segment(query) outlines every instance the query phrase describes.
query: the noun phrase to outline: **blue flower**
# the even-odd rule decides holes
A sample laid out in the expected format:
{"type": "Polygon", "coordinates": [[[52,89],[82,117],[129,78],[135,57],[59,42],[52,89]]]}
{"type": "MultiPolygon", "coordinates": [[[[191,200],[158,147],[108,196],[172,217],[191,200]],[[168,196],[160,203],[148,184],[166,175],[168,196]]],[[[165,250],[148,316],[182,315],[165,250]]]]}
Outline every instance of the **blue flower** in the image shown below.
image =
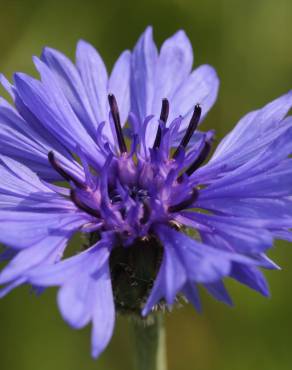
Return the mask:
{"type": "Polygon", "coordinates": [[[223,283],[224,277],[230,277],[265,295],[269,294],[267,284],[259,268],[278,268],[265,254],[275,239],[292,240],[289,230],[292,225],[292,167],[291,163],[292,117],[285,117],[292,105],[292,92],[284,95],[261,109],[247,114],[223,140],[207,162],[213,143],[214,131],[200,132],[198,126],[217,98],[218,79],[212,67],[205,65],[192,71],[193,56],[191,46],[184,32],[180,31],[165,41],[159,53],[152,39],[152,31],[149,27],[139,40],[132,53],[126,51],[119,57],[109,78],[101,58],[95,49],[84,41],[78,42],[75,65],[58,51],[45,48],[40,59],[33,58],[42,81],[21,73],[15,74],[13,86],[2,75],[1,82],[13,99],[14,107],[4,100],[0,100],[0,241],[7,245],[0,258],[9,262],[0,274],[1,297],[20,284],[30,284],[39,290],[51,286],[59,286],[58,304],[63,317],[73,328],[80,328],[92,322],[92,354],[95,358],[103,351],[112,336],[116,310],[145,316],[161,306],[171,307],[181,296],[185,296],[200,311],[198,285],[203,285],[215,298],[228,304],[232,303],[223,283]],[[71,237],[79,231],[86,236],[84,245],[77,254],[64,258],[64,252],[71,237]]]}

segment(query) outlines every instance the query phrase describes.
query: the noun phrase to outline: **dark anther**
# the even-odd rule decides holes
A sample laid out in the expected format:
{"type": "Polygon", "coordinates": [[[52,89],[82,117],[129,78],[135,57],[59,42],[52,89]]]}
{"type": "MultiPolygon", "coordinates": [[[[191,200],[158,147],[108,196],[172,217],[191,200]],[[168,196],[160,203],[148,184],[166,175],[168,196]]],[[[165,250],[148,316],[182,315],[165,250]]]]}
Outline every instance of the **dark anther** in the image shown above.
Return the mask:
{"type": "MultiPolygon", "coordinates": [[[[160,121],[161,121],[165,124],[167,121],[169,113],[169,103],[168,99],[164,98],[162,101],[162,104],[160,116],[160,121]]],[[[153,148],[159,148],[161,141],[162,131],[160,126],[159,124],[153,148]]]]}
{"type": "Polygon", "coordinates": [[[54,154],[51,150],[48,154],[48,159],[52,167],[67,181],[72,181],[77,187],[81,188],[85,188],[86,186],[72,175],[66,172],[62,167],[58,160],[56,159],[54,154]]]}
{"type": "Polygon", "coordinates": [[[100,218],[101,216],[98,210],[93,209],[88,206],[81,201],[78,197],[75,190],[71,189],[70,192],[70,197],[74,204],[80,209],[93,216],[97,218],[100,218]]]}
{"type": "Polygon", "coordinates": [[[198,196],[198,192],[196,188],[193,188],[191,195],[187,198],[181,202],[174,205],[168,207],[168,211],[171,213],[173,212],[177,212],[184,209],[188,208],[194,203],[198,196]]]}
{"type": "Polygon", "coordinates": [[[199,104],[197,104],[194,109],[194,111],[187,129],[183,138],[181,142],[178,146],[173,156],[173,158],[176,158],[178,156],[180,148],[182,147],[185,148],[188,144],[192,136],[198,125],[201,115],[201,108],[199,104]]]}
{"type": "Polygon", "coordinates": [[[211,148],[211,141],[206,141],[199,155],[192,164],[188,167],[186,171],[177,178],[177,182],[180,183],[183,181],[183,176],[185,175],[189,176],[199,168],[209,155],[211,148]]]}
{"type": "Polygon", "coordinates": [[[140,223],[142,224],[146,224],[148,221],[150,217],[151,213],[151,209],[148,202],[146,201],[144,201],[143,204],[143,215],[141,219],[140,218],[140,223]]]}
{"type": "Polygon", "coordinates": [[[108,99],[112,116],[114,122],[119,148],[121,153],[126,153],[127,149],[123,134],[121,125],[119,112],[117,102],[114,95],[109,93],[108,98],[108,99]]]}
{"type": "Polygon", "coordinates": [[[201,152],[197,158],[190,166],[186,171],[186,174],[189,176],[201,166],[204,161],[205,161],[209,154],[211,149],[211,143],[207,141],[206,141],[204,146],[201,152]]]}

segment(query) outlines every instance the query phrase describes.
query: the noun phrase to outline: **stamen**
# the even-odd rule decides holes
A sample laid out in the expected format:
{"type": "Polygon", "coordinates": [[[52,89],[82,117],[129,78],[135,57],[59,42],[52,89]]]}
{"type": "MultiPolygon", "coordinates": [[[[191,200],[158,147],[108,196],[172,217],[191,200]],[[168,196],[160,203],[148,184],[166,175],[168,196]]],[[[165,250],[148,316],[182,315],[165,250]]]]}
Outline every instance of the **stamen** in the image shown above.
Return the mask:
{"type": "Polygon", "coordinates": [[[119,148],[121,153],[126,153],[127,149],[123,134],[121,125],[119,112],[117,103],[114,95],[109,93],[108,98],[109,104],[115,127],[119,148]]]}
{"type": "MultiPolygon", "coordinates": [[[[160,121],[161,121],[165,124],[167,121],[169,113],[169,103],[168,99],[164,98],[162,101],[162,104],[160,116],[160,121]]],[[[156,136],[154,143],[153,148],[158,148],[160,147],[162,132],[160,125],[159,123],[156,136]]]]}
{"type": "Polygon", "coordinates": [[[211,143],[208,141],[206,141],[204,147],[201,152],[197,158],[190,166],[186,171],[186,174],[189,176],[199,168],[209,155],[211,148],[211,143]]]}
{"type": "Polygon", "coordinates": [[[192,136],[198,125],[201,115],[201,108],[199,104],[197,104],[194,109],[194,111],[187,129],[183,138],[181,142],[178,146],[173,156],[173,158],[176,158],[178,156],[179,152],[182,147],[185,148],[188,144],[192,136]]]}
{"type": "Polygon", "coordinates": [[[190,165],[188,169],[177,178],[177,182],[180,183],[183,181],[183,176],[185,175],[189,176],[199,168],[204,161],[205,161],[209,154],[211,149],[211,141],[206,141],[204,146],[199,155],[194,162],[190,165]]]}
{"type": "Polygon", "coordinates": [[[168,212],[172,213],[173,212],[177,212],[184,209],[189,208],[197,198],[198,196],[198,192],[196,188],[193,188],[190,197],[186,199],[181,202],[174,205],[168,207],[168,212]]]}
{"type": "Polygon", "coordinates": [[[75,190],[71,189],[70,192],[70,197],[74,204],[80,209],[93,216],[97,218],[101,218],[100,212],[97,210],[91,208],[82,202],[78,197],[75,190]]]}
{"type": "Polygon", "coordinates": [[[77,187],[82,188],[87,188],[85,187],[87,186],[77,179],[72,175],[66,172],[62,167],[58,160],[56,159],[53,151],[50,151],[48,154],[48,159],[52,167],[67,181],[72,181],[77,187]]]}

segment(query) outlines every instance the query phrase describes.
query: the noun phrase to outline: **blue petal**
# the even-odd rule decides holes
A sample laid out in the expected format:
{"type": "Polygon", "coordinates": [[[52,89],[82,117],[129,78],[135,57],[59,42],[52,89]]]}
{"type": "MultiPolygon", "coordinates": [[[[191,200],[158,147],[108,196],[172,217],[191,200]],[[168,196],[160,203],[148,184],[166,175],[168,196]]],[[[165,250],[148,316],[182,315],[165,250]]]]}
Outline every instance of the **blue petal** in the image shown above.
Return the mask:
{"type": "MultiPolygon", "coordinates": [[[[79,265],[75,275],[74,275],[61,286],[58,293],[58,305],[63,318],[70,326],[78,329],[83,327],[88,324],[91,318],[93,310],[96,309],[93,299],[97,285],[95,280],[90,277],[89,273],[85,269],[81,270],[79,265]]],[[[97,252],[95,258],[99,258],[98,253],[97,252]]],[[[88,261],[90,266],[93,262],[88,261]]]]}
{"type": "Polygon", "coordinates": [[[198,312],[201,312],[202,310],[198,289],[196,285],[192,283],[188,282],[187,282],[183,288],[182,291],[190,303],[195,307],[198,312]]]}
{"type": "Polygon", "coordinates": [[[50,286],[62,285],[70,281],[82,271],[91,276],[96,271],[100,269],[108,259],[112,243],[109,240],[104,244],[100,242],[83,252],[75,256],[66,259],[54,265],[43,266],[39,268],[36,268],[28,274],[29,282],[32,284],[45,287],[50,286]]]}
{"type": "Polygon", "coordinates": [[[39,180],[37,176],[29,169],[23,165],[7,157],[1,156],[0,157],[5,166],[0,167],[0,173],[2,180],[0,187],[0,198],[1,202],[0,219],[0,241],[14,248],[18,249],[30,247],[48,237],[56,235],[64,236],[69,234],[88,221],[88,215],[77,211],[75,206],[70,202],[52,190],[39,180]]]}
{"type": "Polygon", "coordinates": [[[180,115],[184,117],[180,130],[184,130],[190,120],[195,105],[200,104],[202,108],[202,113],[201,122],[205,117],[206,115],[216,101],[219,87],[219,80],[216,72],[214,68],[208,65],[202,65],[195,69],[175,93],[172,99],[171,104],[172,108],[170,112],[169,121],[170,123],[173,118],[180,116],[180,115]]]}
{"type": "MultiPolygon", "coordinates": [[[[256,147],[254,146],[252,152],[248,151],[245,156],[243,152],[242,152],[237,155],[233,159],[228,161],[231,165],[228,164],[223,161],[218,163],[222,169],[221,171],[220,178],[215,180],[209,187],[209,189],[214,187],[219,188],[228,185],[232,185],[236,183],[242,183],[244,180],[252,178],[263,173],[271,173],[275,168],[277,171],[279,165],[290,155],[292,151],[290,143],[292,138],[292,118],[289,123],[286,120],[282,122],[282,129],[277,129],[271,134],[266,135],[264,139],[260,140],[260,144],[256,147]]],[[[204,169],[208,171],[208,167],[213,173],[212,162],[208,163],[204,169]]],[[[203,174],[196,174],[200,177],[203,174]]]]}
{"type": "Polygon", "coordinates": [[[271,219],[271,223],[275,220],[279,226],[282,220],[284,225],[287,224],[287,220],[292,220],[292,200],[288,198],[271,199],[269,198],[241,198],[240,196],[236,198],[224,198],[199,200],[198,204],[198,208],[203,208],[215,212],[219,212],[225,215],[234,216],[252,219],[271,219]]]}
{"type": "Polygon", "coordinates": [[[155,44],[153,41],[152,28],[148,27],[138,41],[134,49],[132,56],[131,85],[132,92],[131,95],[131,110],[139,119],[142,123],[146,117],[151,114],[153,98],[154,98],[154,88],[156,65],[158,58],[158,52],[155,44]]]}
{"type": "Polygon", "coordinates": [[[270,295],[269,288],[265,278],[262,272],[256,268],[252,266],[245,266],[238,264],[235,263],[232,268],[231,274],[231,278],[232,277],[238,281],[259,292],[263,295],[269,297],[270,295]]]}
{"type": "Polygon", "coordinates": [[[204,286],[211,295],[216,299],[228,305],[232,306],[234,304],[233,303],[222,281],[220,281],[216,282],[207,284],[204,284],[204,286]]]}
{"type": "Polygon", "coordinates": [[[203,231],[206,238],[208,233],[209,234],[216,239],[216,243],[211,243],[214,245],[222,246],[226,245],[230,246],[226,250],[235,250],[236,252],[249,254],[252,253],[262,253],[272,246],[273,242],[272,233],[266,229],[270,221],[265,220],[251,220],[247,218],[233,218],[226,216],[207,215],[194,212],[185,212],[182,214],[190,220],[184,219],[184,224],[190,226],[195,226],[197,222],[207,226],[203,231]],[[194,225],[192,225],[191,219],[195,221],[194,225]]]}
{"type": "Polygon", "coordinates": [[[32,212],[0,211],[0,242],[17,249],[27,248],[41,241],[51,235],[59,235],[61,236],[76,230],[86,222],[82,215],[78,214],[54,213],[48,214],[32,212]]]}
{"type": "Polygon", "coordinates": [[[105,349],[112,335],[115,319],[115,313],[114,304],[109,267],[109,260],[112,238],[106,238],[98,243],[94,246],[76,256],[67,259],[54,265],[41,266],[31,271],[28,275],[28,282],[42,286],[61,285],[58,295],[58,302],[61,313],[65,321],[75,328],[81,328],[86,325],[91,321],[93,325],[92,332],[92,356],[97,357],[105,349]]]}
{"type": "Polygon", "coordinates": [[[19,286],[25,283],[25,278],[19,278],[6,285],[5,287],[0,289],[0,298],[2,298],[8,294],[14,289],[19,286]]]}
{"type": "Polygon", "coordinates": [[[76,64],[83,82],[85,88],[93,111],[97,122],[101,122],[107,120],[108,116],[107,94],[108,78],[107,70],[101,57],[94,47],[85,41],[82,40],[77,43],[76,58],[76,64]]]}
{"type": "Polygon", "coordinates": [[[292,105],[292,90],[290,92],[278,98],[259,110],[249,113],[241,119],[233,130],[226,137],[220,144],[216,150],[212,158],[213,161],[220,159],[226,158],[237,153],[243,155],[246,151],[249,145],[256,149],[258,147],[262,145],[260,138],[265,136],[269,133],[282,127],[278,124],[286,115],[289,111],[292,105]]]}
{"type": "Polygon", "coordinates": [[[118,104],[121,122],[124,125],[129,115],[130,109],[130,77],[131,55],[129,51],[124,51],[121,55],[116,62],[114,66],[111,74],[109,80],[108,92],[114,94],[116,98],[118,104]]]}
{"type": "Polygon", "coordinates": [[[184,31],[179,31],[163,43],[159,55],[156,68],[155,87],[155,91],[151,113],[159,115],[161,108],[161,102],[163,98],[171,99],[177,90],[186,79],[191,72],[193,61],[193,53],[191,44],[184,31]],[[171,76],[175,76],[175,78],[171,78],[171,76]]]}
{"type": "Polygon", "coordinates": [[[15,93],[13,87],[13,86],[5,76],[1,73],[0,76],[0,83],[2,86],[8,93],[13,100],[15,99],[15,93]]]}
{"type": "MultiPolygon", "coordinates": [[[[63,195],[68,195],[68,189],[49,183],[43,181],[28,167],[22,164],[22,163],[4,155],[0,155],[0,168],[1,178],[3,181],[0,186],[1,192],[3,194],[13,193],[15,195],[24,195],[31,194],[44,198],[43,200],[48,199],[46,195],[54,195],[55,198],[54,201],[66,201],[65,197],[60,197],[59,194],[63,195]]],[[[67,208],[72,209],[72,204],[70,200],[67,205],[71,204],[71,207],[67,208]]],[[[74,205],[73,209],[75,209],[74,205]]]]}
{"type": "Polygon", "coordinates": [[[2,180],[0,184],[0,209],[8,211],[24,212],[26,211],[39,213],[60,212],[76,212],[76,206],[68,199],[63,196],[68,195],[65,188],[53,189],[52,186],[41,181],[30,169],[8,157],[0,155],[0,176],[2,180]]]}
{"type": "MultiPolygon", "coordinates": [[[[181,291],[183,292],[190,287],[185,284],[190,283],[216,284],[210,286],[210,290],[213,286],[213,293],[227,302],[229,301],[225,292],[219,282],[224,276],[229,276],[234,262],[250,265],[261,265],[263,262],[232,252],[227,252],[196,241],[181,233],[174,230],[166,226],[158,225],[155,230],[164,248],[164,254],[161,266],[153,288],[142,312],[143,315],[147,315],[155,305],[164,297],[168,304],[173,304],[176,295],[181,291]]],[[[190,297],[196,302],[196,297],[191,295],[190,297]]]]}
{"type": "Polygon", "coordinates": [[[107,346],[112,336],[115,322],[115,311],[113,293],[112,294],[111,278],[108,264],[105,264],[99,276],[95,281],[95,286],[93,292],[93,299],[94,307],[92,321],[93,321],[92,336],[92,357],[97,358],[100,354],[107,346]]]}
{"type": "MultiPolygon", "coordinates": [[[[6,156],[0,155],[0,174],[1,180],[0,186],[1,194],[5,194],[23,195],[27,195],[34,192],[45,192],[52,193],[52,191],[42,183],[37,175],[27,167],[20,163],[6,156]]],[[[42,195],[45,197],[45,194],[42,195]]]]}
{"type": "Polygon", "coordinates": [[[97,124],[101,121],[97,121],[92,110],[89,99],[87,95],[86,89],[80,77],[79,72],[71,61],[63,54],[56,50],[49,48],[44,48],[41,58],[54,73],[56,80],[74,111],[83,124],[92,135],[96,133],[97,124]]]}
{"type": "Polygon", "coordinates": [[[161,102],[163,98],[167,98],[170,102],[170,112],[168,121],[168,125],[179,116],[183,116],[183,121],[179,130],[184,130],[189,121],[195,105],[197,103],[201,104],[203,109],[202,120],[215,101],[217,96],[219,81],[215,71],[212,67],[205,65],[201,66],[191,73],[193,58],[193,54],[191,45],[187,37],[183,31],[179,31],[164,42],[159,55],[152,36],[152,28],[148,27],[137,43],[133,52],[132,64],[131,95],[131,105],[132,111],[138,118],[141,124],[147,116],[152,114],[158,119],[161,108],[161,102]]]}
{"type": "Polygon", "coordinates": [[[212,250],[210,247],[196,241],[181,233],[171,230],[165,230],[163,231],[169,233],[163,237],[160,232],[160,239],[162,236],[164,242],[172,243],[178,256],[184,265],[189,280],[195,282],[204,283],[215,282],[223,276],[228,276],[231,266],[230,256],[221,254],[221,251],[212,250]]]}
{"type": "Polygon", "coordinates": [[[58,258],[62,254],[68,240],[68,238],[65,234],[65,236],[49,236],[33,246],[23,250],[18,253],[5,268],[1,271],[0,276],[0,284],[5,284],[19,278],[25,278],[27,273],[31,270],[37,266],[41,265],[45,265],[49,263],[54,263],[58,258]]]}
{"type": "Polygon", "coordinates": [[[62,92],[55,82],[54,76],[47,66],[40,61],[37,61],[38,68],[43,71],[42,75],[43,79],[42,83],[24,74],[16,74],[14,78],[17,91],[23,101],[39,120],[45,128],[49,131],[70,150],[74,152],[77,145],[82,145],[88,156],[94,162],[100,163],[103,160],[97,146],[78,119],[62,92]]]}
{"type": "Polygon", "coordinates": [[[142,315],[146,316],[150,312],[154,305],[160,301],[160,299],[164,297],[169,305],[173,304],[177,293],[184,287],[187,278],[185,269],[176,252],[174,246],[170,242],[166,242],[166,240],[162,240],[164,247],[164,254],[161,266],[157,277],[155,281],[154,286],[148,299],[142,311],[142,315]]]}
{"type": "Polygon", "coordinates": [[[216,187],[216,183],[206,189],[201,191],[200,197],[203,201],[204,199],[229,198],[277,198],[291,196],[292,194],[292,171],[290,161],[286,161],[283,165],[274,170],[264,172],[256,176],[248,178],[242,181],[233,183],[230,181],[229,185],[216,187]]]}
{"type": "MultiPolygon", "coordinates": [[[[59,180],[60,178],[56,171],[52,169],[48,162],[47,153],[52,150],[58,154],[59,159],[63,166],[72,170],[82,177],[82,173],[80,170],[80,166],[72,159],[68,162],[68,154],[63,147],[50,137],[48,138],[36,131],[31,119],[27,123],[10,104],[0,97],[0,153],[7,155],[18,160],[27,165],[36,172],[43,178],[50,180],[59,180]]],[[[44,127],[42,130],[44,135],[44,127]]]]}

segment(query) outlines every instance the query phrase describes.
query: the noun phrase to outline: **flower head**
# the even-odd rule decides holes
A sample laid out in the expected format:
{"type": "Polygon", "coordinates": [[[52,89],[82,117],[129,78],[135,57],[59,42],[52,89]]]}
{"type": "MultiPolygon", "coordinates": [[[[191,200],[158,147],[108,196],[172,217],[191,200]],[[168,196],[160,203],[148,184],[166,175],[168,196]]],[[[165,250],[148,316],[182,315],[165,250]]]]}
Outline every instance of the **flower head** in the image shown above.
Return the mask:
{"type": "Polygon", "coordinates": [[[219,145],[209,161],[214,135],[214,131],[200,132],[198,126],[216,99],[218,84],[216,73],[210,66],[202,66],[192,71],[192,48],[182,30],[164,42],[159,54],[152,39],[152,32],[149,27],[141,37],[132,53],[126,51],[119,57],[109,78],[99,54],[88,44],[82,41],[78,44],[75,65],[59,52],[46,48],[40,59],[34,59],[41,81],[19,73],[14,76],[14,86],[2,76],[2,83],[11,94],[15,108],[2,98],[0,108],[1,165],[0,170],[0,241],[7,246],[1,257],[10,261],[0,274],[0,284],[5,285],[0,292],[1,297],[18,285],[28,283],[38,288],[59,285],[58,302],[63,317],[73,327],[80,328],[92,321],[92,355],[99,356],[111,338],[115,319],[115,310],[147,316],[152,310],[163,305],[170,308],[182,294],[200,310],[200,301],[197,288],[200,283],[217,299],[232,304],[223,282],[224,277],[231,277],[268,296],[267,284],[259,268],[278,268],[265,254],[276,238],[291,240],[292,211],[291,154],[292,117],[285,117],[292,104],[292,94],[288,93],[264,107],[245,116],[219,145]],[[71,237],[78,231],[87,236],[85,244],[76,255],[64,258],[64,252],[71,237]]]}

